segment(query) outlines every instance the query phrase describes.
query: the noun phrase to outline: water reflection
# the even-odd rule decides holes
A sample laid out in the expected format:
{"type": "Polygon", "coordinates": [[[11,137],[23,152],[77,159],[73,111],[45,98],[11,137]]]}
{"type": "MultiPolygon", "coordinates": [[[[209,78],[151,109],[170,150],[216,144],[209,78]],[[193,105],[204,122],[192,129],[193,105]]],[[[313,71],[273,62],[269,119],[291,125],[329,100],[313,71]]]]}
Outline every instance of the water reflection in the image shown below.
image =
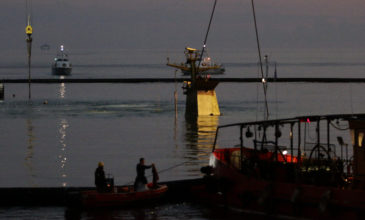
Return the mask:
{"type": "Polygon", "coordinates": [[[63,187],[67,186],[67,184],[66,180],[67,176],[65,168],[67,160],[66,149],[67,149],[66,138],[66,131],[69,126],[69,125],[66,119],[61,119],[61,123],[60,121],[58,132],[59,130],[59,135],[60,151],[58,157],[60,161],[60,169],[62,184],[63,187]]]}
{"type": "Polygon", "coordinates": [[[34,179],[35,177],[33,165],[34,147],[34,143],[35,137],[33,133],[34,125],[33,127],[32,121],[29,117],[26,122],[27,132],[28,139],[27,142],[27,151],[25,159],[25,165],[27,168],[29,172],[31,179],[31,185],[35,187],[35,183],[34,179]]]}
{"type": "Polygon", "coordinates": [[[59,94],[61,99],[65,98],[66,90],[66,88],[65,83],[61,83],[60,85],[59,94]]]}
{"type": "MultiPolygon", "coordinates": [[[[66,169],[65,169],[67,161],[67,157],[66,150],[67,150],[66,137],[67,133],[66,132],[69,125],[68,121],[64,118],[62,118],[58,126],[59,140],[60,148],[60,152],[58,156],[59,161],[60,165],[60,171],[62,186],[65,187],[67,186],[67,176],[66,169]]],[[[63,100],[66,96],[66,88],[65,83],[61,83],[59,89],[59,97],[63,100]]],[[[62,75],[61,78],[63,77],[62,75]]]]}
{"type": "Polygon", "coordinates": [[[186,136],[187,149],[191,149],[191,153],[189,157],[195,156],[199,160],[206,160],[208,155],[211,151],[219,121],[219,116],[199,116],[195,117],[186,117],[186,133],[185,138],[186,136]]]}

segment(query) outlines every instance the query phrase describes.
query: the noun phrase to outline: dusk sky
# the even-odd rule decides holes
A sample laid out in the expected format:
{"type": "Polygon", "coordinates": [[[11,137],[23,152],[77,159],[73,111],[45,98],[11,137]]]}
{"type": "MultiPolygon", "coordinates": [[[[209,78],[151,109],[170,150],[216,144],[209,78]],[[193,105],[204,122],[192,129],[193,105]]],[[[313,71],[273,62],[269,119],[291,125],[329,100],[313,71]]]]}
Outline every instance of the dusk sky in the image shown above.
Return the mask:
{"type": "MultiPolygon", "coordinates": [[[[179,49],[189,45],[199,48],[203,42],[214,0],[64,0],[32,0],[32,20],[34,45],[38,46],[45,43],[52,45],[66,44],[75,49],[95,48],[106,49],[179,49]]],[[[262,46],[266,48],[361,48],[365,48],[365,0],[255,0],[258,23],[262,46]]],[[[218,49],[243,49],[256,47],[251,6],[251,0],[218,0],[216,11],[208,41],[208,47],[218,49]]],[[[13,49],[25,48],[26,5],[24,0],[0,0],[0,49],[13,49]]]]}

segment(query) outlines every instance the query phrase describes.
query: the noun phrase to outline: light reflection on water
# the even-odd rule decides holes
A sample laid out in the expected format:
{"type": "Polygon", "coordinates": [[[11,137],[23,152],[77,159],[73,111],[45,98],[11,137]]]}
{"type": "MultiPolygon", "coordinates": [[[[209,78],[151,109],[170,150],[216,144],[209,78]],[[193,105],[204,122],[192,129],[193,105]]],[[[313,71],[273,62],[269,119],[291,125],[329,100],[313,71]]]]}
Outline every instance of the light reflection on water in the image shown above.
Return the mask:
{"type": "Polygon", "coordinates": [[[33,160],[34,150],[34,143],[35,137],[33,133],[33,130],[34,128],[32,124],[32,120],[31,119],[27,119],[26,121],[27,133],[28,138],[27,145],[27,151],[25,159],[25,166],[27,167],[31,181],[31,185],[34,186],[35,186],[34,180],[35,176],[34,171],[32,160],[33,160]]]}
{"type": "MultiPolygon", "coordinates": [[[[45,186],[93,186],[93,172],[98,161],[103,161],[106,165],[106,172],[115,175],[116,184],[123,184],[134,179],[135,175],[135,166],[139,157],[144,156],[149,163],[154,162],[159,169],[163,170],[183,163],[172,171],[161,173],[161,181],[189,178],[195,178],[200,176],[200,167],[206,163],[211,148],[214,132],[218,124],[218,117],[200,117],[192,121],[185,120],[184,113],[184,101],[177,102],[178,110],[175,115],[175,107],[171,104],[170,97],[162,96],[156,100],[144,97],[140,100],[130,99],[132,93],[124,93],[123,88],[109,98],[96,98],[94,93],[99,94],[100,85],[78,85],[61,83],[63,84],[36,85],[32,86],[34,94],[31,105],[19,95],[23,91],[16,85],[8,85],[9,94],[14,92],[18,94],[15,98],[7,96],[0,110],[0,117],[8,128],[18,132],[4,133],[0,134],[9,149],[9,153],[16,158],[18,152],[9,146],[22,146],[22,136],[27,138],[27,155],[24,160],[27,169],[20,167],[15,160],[6,159],[6,163],[13,167],[19,174],[0,181],[0,186],[45,186]],[[89,97],[75,98],[75,90],[79,86],[88,91],[89,97]],[[27,132],[25,136],[21,131],[25,128],[20,124],[12,122],[16,120],[25,121],[27,132]]],[[[111,87],[124,87],[123,83],[111,87]]],[[[138,85],[134,90],[141,90],[138,85]]]]}
{"type": "MultiPolygon", "coordinates": [[[[145,157],[148,163],[155,163],[159,170],[164,170],[179,164],[184,164],[159,175],[161,181],[201,177],[200,168],[208,163],[216,127],[223,124],[255,120],[257,116],[256,106],[263,103],[256,101],[256,84],[222,83],[216,89],[220,107],[223,115],[218,117],[210,116],[193,119],[185,118],[185,100],[181,90],[178,90],[177,114],[175,114],[174,97],[175,85],[159,83],[145,84],[102,84],[33,84],[32,89],[32,102],[28,103],[27,86],[22,84],[7,84],[4,102],[0,104],[1,130],[0,134],[1,144],[7,150],[0,155],[0,159],[11,168],[13,175],[0,179],[0,186],[46,186],[93,186],[93,171],[100,160],[104,162],[106,171],[114,175],[116,184],[131,182],[135,177],[135,167],[139,157],[145,157]]],[[[365,112],[365,107],[362,95],[364,91],[362,84],[288,84],[280,83],[278,87],[277,97],[270,93],[273,88],[269,86],[269,107],[277,105],[277,108],[271,108],[271,114],[281,118],[309,114],[365,112]]],[[[0,173],[9,174],[7,167],[0,167],[0,173]]],[[[237,138],[236,133],[228,137],[237,138]]]]}
{"type": "Polygon", "coordinates": [[[61,119],[59,130],[58,129],[60,137],[59,135],[60,141],[59,139],[60,148],[60,152],[58,156],[58,157],[60,161],[61,176],[62,182],[62,186],[66,187],[67,185],[67,176],[65,167],[67,162],[67,153],[66,134],[66,130],[69,126],[69,125],[66,119],[61,119]]]}
{"type": "MultiPolygon", "coordinates": [[[[67,175],[65,167],[66,166],[67,158],[67,152],[66,135],[66,131],[69,126],[67,119],[63,118],[62,118],[60,122],[58,132],[59,130],[59,139],[60,149],[60,153],[58,157],[60,161],[61,176],[62,182],[62,186],[65,187],[67,186],[67,175]]],[[[60,99],[64,99],[66,96],[66,88],[65,83],[61,83],[60,86],[59,91],[59,95],[60,99]]],[[[64,78],[62,75],[60,78],[64,78]]]]}
{"type": "MultiPolygon", "coordinates": [[[[136,85],[114,84],[65,84],[33,85],[33,99],[31,104],[27,102],[26,86],[9,84],[4,102],[0,104],[1,133],[0,131],[1,146],[7,149],[0,156],[1,161],[8,166],[0,166],[0,172],[8,177],[0,179],[0,186],[26,186],[93,186],[93,173],[98,161],[104,161],[107,173],[114,174],[116,184],[123,184],[132,181],[135,176],[135,167],[139,157],[144,156],[149,164],[154,162],[161,171],[177,164],[183,164],[159,175],[161,181],[201,177],[200,168],[208,163],[216,127],[219,125],[243,121],[253,121],[256,117],[256,84],[222,84],[216,88],[223,116],[215,116],[199,117],[192,120],[184,118],[185,102],[182,98],[178,101],[178,111],[176,115],[173,98],[174,84],[144,84],[136,85]],[[17,94],[14,99],[10,94],[17,94]],[[44,100],[48,100],[48,104],[44,104],[44,100]],[[12,168],[11,174],[8,167],[12,168]]],[[[365,112],[365,103],[362,96],[364,89],[362,84],[344,84],[280,84],[278,95],[279,99],[278,114],[279,118],[310,114],[365,112]],[[351,103],[348,99],[351,94],[351,103]]],[[[188,204],[182,205],[168,205],[151,209],[143,209],[138,211],[120,210],[113,212],[92,213],[88,212],[75,215],[81,219],[92,219],[103,217],[130,219],[185,219],[191,217],[195,219],[211,219],[215,213],[206,214],[204,208],[197,208],[188,204]],[[193,210],[190,214],[187,210],[193,210]]],[[[0,217],[23,216],[48,216],[54,219],[65,219],[65,208],[37,208],[29,210],[15,209],[0,211],[0,217]]],[[[269,104],[273,105],[275,99],[269,97],[269,104]]],[[[232,134],[231,138],[237,138],[237,134],[232,134]]],[[[225,219],[221,216],[214,219],[225,219]]],[[[180,93],[179,97],[185,97],[180,93]]]]}

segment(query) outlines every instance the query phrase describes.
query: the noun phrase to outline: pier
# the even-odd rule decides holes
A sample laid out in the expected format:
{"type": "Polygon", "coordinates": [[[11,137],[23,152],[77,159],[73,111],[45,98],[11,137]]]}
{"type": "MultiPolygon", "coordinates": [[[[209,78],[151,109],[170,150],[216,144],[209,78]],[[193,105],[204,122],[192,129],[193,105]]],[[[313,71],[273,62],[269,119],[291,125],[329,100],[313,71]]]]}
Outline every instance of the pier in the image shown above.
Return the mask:
{"type": "MultiPolygon", "coordinates": [[[[31,82],[34,83],[91,83],[168,83],[183,82],[189,79],[187,78],[125,78],[68,78],[61,79],[51,78],[39,78],[37,79],[32,79],[31,82]]],[[[266,78],[265,81],[272,83],[287,83],[291,82],[296,83],[365,83],[365,78],[266,78]]],[[[217,81],[221,83],[259,83],[263,82],[261,78],[212,78],[211,81],[217,81]]],[[[0,79],[0,83],[28,83],[28,79],[0,79]]]]}

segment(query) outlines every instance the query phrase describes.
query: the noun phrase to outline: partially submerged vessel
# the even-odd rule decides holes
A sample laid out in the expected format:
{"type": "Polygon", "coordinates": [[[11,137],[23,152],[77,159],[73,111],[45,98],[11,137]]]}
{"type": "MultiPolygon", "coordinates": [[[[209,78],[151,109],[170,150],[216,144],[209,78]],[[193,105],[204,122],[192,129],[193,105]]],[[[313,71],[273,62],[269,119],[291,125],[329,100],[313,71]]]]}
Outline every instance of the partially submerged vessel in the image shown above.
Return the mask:
{"type": "Polygon", "coordinates": [[[188,71],[190,76],[190,80],[184,81],[183,89],[186,96],[186,110],[185,112],[187,116],[197,116],[208,115],[215,116],[220,115],[219,107],[215,91],[215,87],[218,85],[219,81],[212,79],[207,75],[202,73],[198,63],[200,59],[201,55],[199,50],[192,48],[188,47],[185,48],[186,64],[182,65],[178,65],[168,62],[167,65],[181,70],[188,71]]]}
{"type": "Polygon", "coordinates": [[[250,212],[281,216],[340,219],[351,218],[364,218],[365,212],[365,114],[351,114],[347,115],[327,115],[307,116],[283,119],[231,124],[218,127],[209,166],[202,168],[202,172],[206,173],[206,185],[196,190],[197,197],[208,199],[208,201],[236,208],[250,212]],[[231,136],[235,130],[238,138],[230,138],[222,137],[223,132],[231,136]],[[316,141],[308,142],[309,133],[316,141]],[[220,138],[230,141],[226,143],[219,142],[220,138]]]}
{"type": "MultiPolygon", "coordinates": [[[[225,68],[223,64],[216,63],[212,61],[211,57],[206,53],[208,52],[204,52],[203,56],[196,61],[200,61],[199,67],[197,69],[197,74],[213,75],[217,75],[224,74],[225,70],[225,68]]],[[[168,63],[168,65],[176,68],[180,69],[184,76],[190,76],[191,72],[189,63],[182,63],[178,64],[174,63],[168,63]]],[[[189,49],[193,49],[195,48],[191,48],[189,49]]]]}
{"type": "Polygon", "coordinates": [[[70,75],[72,70],[72,65],[68,58],[68,56],[64,51],[64,47],[62,44],[60,48],[60,53],[58,53],[52,65],[52,74],[55,75],[70,75]]]}

